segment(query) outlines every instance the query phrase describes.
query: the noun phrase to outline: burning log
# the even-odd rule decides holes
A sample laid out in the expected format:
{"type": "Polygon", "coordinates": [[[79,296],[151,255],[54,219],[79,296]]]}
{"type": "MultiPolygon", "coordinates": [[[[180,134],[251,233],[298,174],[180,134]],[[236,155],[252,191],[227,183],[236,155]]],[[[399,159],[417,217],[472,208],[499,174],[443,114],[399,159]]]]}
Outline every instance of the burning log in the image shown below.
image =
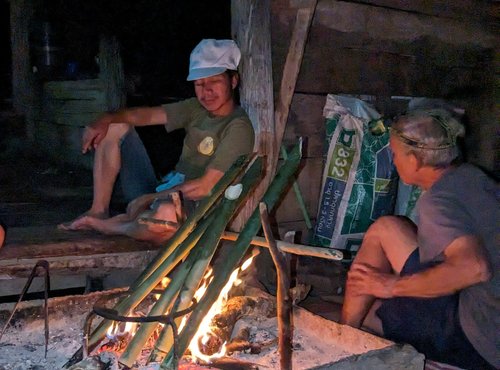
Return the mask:
{"type": "MultiPolygon", "coordinates": [[[[180,353],[184,353],[195,334],[204,317],[218,297],[222,289],[228,281],[234,267],[237,266],[247,251],[252,239],[260,229],[260,223],[259,210],[256,209],[241,232],[239,236],[227,257],[225,266],[222,266],[220,270],[215,272],[214,277],[209,286],[207,291],[199,303],[196,310],[191,314],[187,323],[179,336],[178,347],[180,353]]],[[[288,158],[283,164],[276,175],[265,194],[262,201],[272,208],[279,200],[283,191],[299,167],[301,156],[302,146],[300,142],[291,152],[288,158]]],[[[161,368],[166,369],[173,369],[177,367],[177,362],[172,348],[161,364],[161,368]]]]}
{"type": "Polygon", "coordinates": [[[250,314],[261,317],[274,317],[276,313],[276,307],[269,299],[260,297],[240,296],[236,296],[227,301],[222,311],[213,317],[212,322],[213,334],[208,342],[203,344],[202,353],[211,354],[219,352],[223,343],[227,342],[226,349],[227,353],[239,351],[251,350],[252,353],[260,353],[262,343],[257,344],[248,342],[249,336],[249,328],[243,328],[237,334],[232,336],[232,334],[236,324],[241,318],[250,314]]]}

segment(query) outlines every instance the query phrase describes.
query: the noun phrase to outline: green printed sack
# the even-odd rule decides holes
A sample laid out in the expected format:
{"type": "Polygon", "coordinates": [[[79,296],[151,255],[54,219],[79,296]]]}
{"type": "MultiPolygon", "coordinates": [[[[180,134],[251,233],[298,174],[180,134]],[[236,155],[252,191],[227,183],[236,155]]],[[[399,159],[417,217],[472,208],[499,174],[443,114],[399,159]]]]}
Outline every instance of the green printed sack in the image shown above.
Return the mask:
{"type": "Polygon", "coordinates": [[[358,250],[365,231],[380,216],[393,213],[396,196],[398,179],[389,146],[389,134],[376,112],[365,103],[358,99],[328,95],[324,111],[329,145],[323,177],[321,196],[314,236],[315,244],[354,252],[358,250]],[[352,106],[347,109],[346,104],[352,106]],[[356,112],[357,117],[351,112],[356,112]]]}
{"type": "Polygon", "coordinates": [[[414,185],[408,185],[403,183],[402,180],[399,180],[394,214],[398,215],[402,215],[407,217],[411,219],[414,223],[417,223],[416,204],[418,200],[423,192],[422,189],[414,185]]]}

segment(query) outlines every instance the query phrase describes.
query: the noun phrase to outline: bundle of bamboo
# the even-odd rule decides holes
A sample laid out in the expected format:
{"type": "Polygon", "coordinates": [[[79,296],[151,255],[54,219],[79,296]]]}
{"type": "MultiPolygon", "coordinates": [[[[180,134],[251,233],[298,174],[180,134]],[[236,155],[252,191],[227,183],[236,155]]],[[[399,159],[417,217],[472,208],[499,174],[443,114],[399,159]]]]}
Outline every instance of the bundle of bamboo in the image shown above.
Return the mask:
{"type": "MultiPolygon", "coordinates": [[[[148,296],[164,277],[168,276],[171,280],[148,314],[151,322],[142,322],[138,330],[120,357],[120,363],[131,368],[146,342],[159,325],[154,319],[167,313],[173,318],[180,312],[187,312],[192,303],[194,294],[210,265],[227,225],[248,194],[258,183],[262,177],[262,166],[263,158],[253,156],[249,158],[240,158],[224,176],[214,188],[210,196],[201,201],[195,212],[184,223],[130,288],[124,298],[116,304],[113,311],[115,316],[127,315],[148,296]],[[241,190],[239,196],[223,196],[224,191],[236,183],[241,190]]],[[[186,351],[201,322],[225,285],[234,269],[237,268],[261,226],[259,210],[256,209],[237,238],[228,255],[224,266],[215,272],[206,292],[189,315],[181,332],[177,336],[177,328],[180,323],[180,317],[168,321],[170,325],[165,325],[155,345],[151,358],[157,360],[162,358],[161,369],[176,369],[179,356],[186,351]]],[[[284,191],[298,169],[301,159],[302,145],[300,141],[291,151],[268,188],[262,200],[270,210],[276,205],[284,191]]],[[[113,321],[105,318],[92,332],[85,347],[72,360],[94,349],[102,340],[113,321]]],[[[70,360],[67,365],[75,362],[70,360]]]]}

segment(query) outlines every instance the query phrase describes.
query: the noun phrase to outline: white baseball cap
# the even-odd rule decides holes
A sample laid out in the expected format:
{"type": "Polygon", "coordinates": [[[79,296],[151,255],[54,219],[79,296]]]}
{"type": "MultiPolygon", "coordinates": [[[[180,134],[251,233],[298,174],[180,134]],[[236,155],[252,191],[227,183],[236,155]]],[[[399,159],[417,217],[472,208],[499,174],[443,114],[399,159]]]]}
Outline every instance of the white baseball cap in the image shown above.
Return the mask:
{"type": "Polygon", "coordinates": [[[189,74],[186,81],[191,81],[208,77],[220,74],[228,70],[237,70],[238,65],[241,57],[241,53],[236,43],[232,40],[203,39],[192,51],[190,57],[189,74]]]}

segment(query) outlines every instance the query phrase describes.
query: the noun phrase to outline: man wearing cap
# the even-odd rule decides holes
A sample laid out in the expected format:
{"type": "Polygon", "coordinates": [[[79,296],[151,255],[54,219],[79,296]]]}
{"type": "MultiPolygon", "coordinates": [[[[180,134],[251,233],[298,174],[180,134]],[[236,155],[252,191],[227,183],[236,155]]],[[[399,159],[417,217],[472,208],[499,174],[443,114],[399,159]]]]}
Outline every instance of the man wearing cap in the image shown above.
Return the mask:
{"type": "MultiPolygon", "coordinates": [[[[94,180],[94,193],[92,207],[81,216],[71,222],[59,225],[61,229],[73,230],[91,228],[108,234],[124,234],[140,239],[157,241],[165,236],[153,235],[150,227],[138,224],[135,220],[140,213],[149,209],[155,199],[164,197],[174,190],[181,191],[185,200],[199,200],[208,194],[213,187],[239,156],[252,152],[254,143],[254,132],[248,116],[235,100],[235,90],[238,85],[239,77],[236,71],[241,55],[236,43],[231,40],[204,39],[191,51],[188,81],[194,81],[195,98],[156,107],[133,108],[105,114],[86,128],[82,140],[82,153],[95,149],[93,176],[94,180]],[[168,132],[181,128],[186,130],[182,153],[174,173],[169,174],[159,186],[151,162],[133,126],[164,125],[168,132]],[[132,200],[128,205],[126,214],[109,218],[109,206],[114,185],[119,173],[125,195],[132,200]]],[[[174,212],[168,209],[162,211],[162,217],[171,218],[174,212]]]]}
{"type": "Polygon", "coordinates": [[[415,111],[398,119],[392,126],[390,142],[395,165],[403,182],[421,187],[425,192],[417,202],[417,226],[404,217],[386,216],[377,220],[366,233],[361,247],[349,271],[341,322],[356,327],[362,326],[393,341],[411,344],[428,358],[468,369],[500,369],[500,258],[499,253],[500,231],[500,209],[498,184],[473,165],[458,163],[459,153],[456,138],[464,133],[464,127],[445,110],[431,111],[415,111]]]}

